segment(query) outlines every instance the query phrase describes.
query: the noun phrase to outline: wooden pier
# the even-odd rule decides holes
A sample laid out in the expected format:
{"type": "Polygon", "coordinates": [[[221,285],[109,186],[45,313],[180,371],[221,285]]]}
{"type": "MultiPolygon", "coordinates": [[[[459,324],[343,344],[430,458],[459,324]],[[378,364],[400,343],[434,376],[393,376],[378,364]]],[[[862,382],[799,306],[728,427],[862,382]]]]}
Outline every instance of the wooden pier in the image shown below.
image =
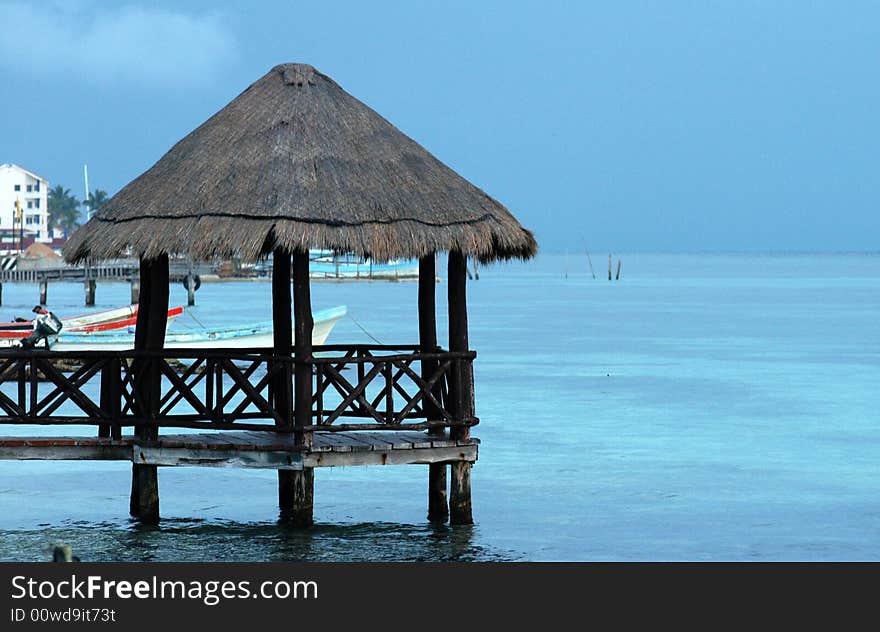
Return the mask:
{"type": "Polygon", "coordinates": [[[299,527],[313,524],[315,470],[327,466],[421,464],[428,466],[428,519],[457,525],[472,524],[471,469],[478,456],[473,366],[476,353],[469,348],[466,291],[469,258],[482,263],[535,256],[536,240],[502,204],[454,172],[331,79],[305,63],[277,65],[125,187],[67,241],[64,260],[77,266],[137,255],[140,298],[133,352],[73,352],[0,349],[0,428],[26,424],[97,427],[88,437],[22,438],[9,431],[0,446],[4,458],[94,458],[132,461],[131,515],[145,522],[159,520],[159,467],[188,465],[276,468],[280,517],[299,527]],[[418,292],[412,296],[412,316],[418,318],[419,336],[415,346],[337,345],[314,347],[309,265],[310,248],[379,261],[419,259],[418,292]],[[272,259],[273,345],[266,349],[164,349],[173,256],[190,261],[235,260],[250,264],[272,259]],[[448,252],[447,292],[448,346],[438,346],[435,254],[448,252]]]}
{"type": "MultiPolygon", "coordinates": [[[[43,268],[0,270],[0,305],[2,305],[3,283],[38,283],[39,295],[37,302],[41,305],[49,305],[48,290],[50,282],[82,282],[84,287],[84,305],[94,306],[98,281],[127,282],[131,285],[131,304],[138,303],[140,291],[139,265],[137,261],[121,261],[94,265],[62,266],[43,268]]],[[[212,266],[208,264],[194,264],[187,262],[170,263],[169,281],[182,283],[188,292],[188,305],[195,305],[195,291],[201,285],[200,276],[212,271],[212,266]]]]}
{"type": "MultiPolygon", "coordinates": [[[[310,423],[297,428],[284,408],[291,400],[278,396],[279,377],[291,386],[297,367],[294,349],[280,357],[273,349],[212,349],[55,352],[43,350],[0,350],[0,426],[12,429],[0,435],[0,459],[33,460],[127,460],[134,466],[132,513],[146,520],[158,519],[158,467],[195,466],[277,469],[281,478],[311,474],[315,468],[360,465],[429,465],[429,516],[445,521],[447,489],[437,490],[433,479],[450,464],[472,464],[477,460],[479,441],[468,436],[454,436],[448,429],[469,427],[479,421],[456,408],[450,393],[457,389],[455,378],[476,357],[472,351],[449,352],[435,346],[425,352],[419,346],[329,345],[313,348],[306,363],[310,423]],[[63,426],[80,431],[59,436],[18,436],[13,429],[19,425],[63,426]],[[96,429],[90,434],[81,433],[88,425],[96,429]]],[[[282,508],[293,509],[294,523],[311,524],[311,501],[304,516],[295,498],[282,499],[282,508]]],[[[454,492],[452,502],[462,502],[454,492]]]]}
{"type": "Polygon", "coordinates": [[[60,266],[48,268],[20,268],[0,271],[0,282],[5,283],[75,282],[81,282],[88,279],[126,281],[138,276],[139,272],[137,261],[124,263],[95,265],[91,266],[60,266]]]}

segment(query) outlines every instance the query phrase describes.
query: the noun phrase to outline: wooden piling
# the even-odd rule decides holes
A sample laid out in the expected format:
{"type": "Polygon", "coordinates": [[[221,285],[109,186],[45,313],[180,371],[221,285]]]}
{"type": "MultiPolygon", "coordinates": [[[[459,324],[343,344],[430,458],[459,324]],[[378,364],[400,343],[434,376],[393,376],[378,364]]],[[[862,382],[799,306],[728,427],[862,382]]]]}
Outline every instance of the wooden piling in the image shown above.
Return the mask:
{"type": "Polygon", "coordinates": [[[615,280],[619,280],[620,276],[621,268],[621,261],[622,260],[618,259],[615,280]]]}
{"type": "MultiPolygon", "coordinates": [[[[307,252],[296,252],[293,256],[285,250],[278,248],[273,253],[273,319],[275,354],[290,357],[291,346],[294,351],[293,359],[297,362],[291,373],[291,364],[287,364],[273,387],[275,406],[285,421],[285,430],[294,432],[296,445],[311,446],[312,433],[301,429],[311,425],[312,374],[311,367],[307,362],[311,357],[311,340],[313,325],[311,310],[307,252]],[[293,266],[293,313],[291,309],[291,262],[293,266]]],[[[306,527],[313,525],[314,472],[311,467],[301,470],[278,470],[279,488],[279,503],[282,519],[293,526],[306,527]]]]}
{"type": "MultiPolygon", "coordinates": [[[[157,351],[163,349],[167,319],[169,296],[169,266],[167,253],[152,260],[141,259],[140,270],[140,284],[143,291],[138,311],[135,333],[135,351],[157,351]]],[[[130,514],[145,523],[154,523],[159,521],[159,500],[157,470],[155,465],[141,465],[134,463],[133,467],[130,506],[130,514]]],[[[146,409],[137,412],[154,420],[158,416],[161,391],[161,375],[158,364],[145,358],[135,359],[135,374],[141,373],[140,391],[146,404],[146,409]]],[[[142,441],[150,442],[158,440],[157,427],[137,426],[134,435],[142,441]]]]}
{"type": "Polygon", "coordinates": [[[191,260],[188,263],[188,269],[186,278],[187,300],[188,306],[195,306],[195,276],[193,270],[193,266],[191,260]]]}
{"type": "Polygon", "coordinates": [[[47,303],[47,296],[48,282],[45,278],[39,281],[39,304],[45,306],[47,303]]]}
{"type": "Polygon", "coordinates": [[[130,292],[131,304],[139,304],[140,288],[140,281],[139,277],[132,277],[130,280],[130,292]]]}
{"type": "Polygon", "coordinates": [[[187,277],[187,306],[195,306],[195,285],[194,276],[190,273],[187,277]]]}
{"type": "Polygon", "coordinates": [[[53,546],[53,554],[52,563],[67,563],[78,562],[80,561],[78,557],[73,555],[71,545],[61,544],[53,546]]]}
{"type": "MultiPolygon", "coordinates": [[[[293,297],[294,319],[294,358],[296,362],[294,378],[294,386],[295,426],[301,428],[312,425],[312,368],[308,363],[312,358],[312,338],[314,325],[313,320],[310,296],[309,263],[307,250],[294,253],[293,262],[293,297]]],[[[312,445],[312,433],[297,430],[295,434],[298,444],[308,447],[312,445]]]]}
{"type": "Polygon", "coordinates": [[[281,517],[284,522],[296,527],[310,527],[313,523],[314,487],[314,468],[304,468],[300,470],[279,470],[279,503],[281,507],[281,517]]]}
{"type": "MultiPolygon", "coordinates": [[[[288,357],[293,345],[291,299],[291,254],[280,247],[273,252],[272,291],[273,315],[273,333],[274,355],[288,357]]],[[[278,429],[283,432],[291,432],[293,424],[293,409],[291,385],[291,370],[288,363],[273,381],[272,388],[275,407],[284,421],[284,425],[278,429]]]]}
{"type": "MultiPolygon", "coordinates": [[[[437,347],[435,286],[436,282],[436,270],[435,255],[431,253],[419,259],[418,313],[420,342],[420,351],[425,354],[435,351],[437,347]]],[[[445,522],[449,516],[447,493],[447,463],[434,463],[429,465],[428,504],[428,520],[436,522],[445,522]]],[[[421,360],[421,377],[427,382],[439,366],[437,360],[421,360]]],[[[441,418],[435,403],[423,398],[427,420],[432,421],[441,418]]],[[[430,430],[429,434],[439,438],[444,438],[446,434],[445,428],[439,427],[430,430]]],[[[434,395],[440,401],[439,384],[434,395]]]]}
{"type": "MultiPolygon", "coordinates": [[[[291,302],[291,260],[290,253],[278,247],[273,253],[272,282],[273,324],[274,352],[276,356],[288,356],[292,345],[291,302]]],[[[290,365],[286,365],[272,382],[270,391],[273,404],[284,421],[284,426],[279,425],[280,432],[291,432],[293,423],[290,365]]],[[[297,485],[293,471],[278,469],[278,500],[282,518],[287,519],[295,504],[297,485]]]]}
{"type": "MultiPolygon", "coordinates": [[[[307,251],[297,251],[293,257],[294,358],[296,363],[294,373],[294,416],[296,445],[311,449],[313,436],[311,431],[298,430],[312,424],[312,368],[308,363],[312,357],[313,320],[310,296],[309,261],[307,251]]],[[[293,493],[290,520],[294,526],[305,527],[313,525],[314,469],[306,467],[302,470],[293,472],[293,493]]]]}
{"type": "MultiPolygon", "coordinates": [[[[468,329],[466,295],[467,264],[465,255],[459,251],[454,250],[449,253],[448,272],[449,348],[451,352],[468,351],[468,329]]],[[[470,475],[471,462],[456,461],[450,464],[451,478],[449,501],[450,523],[454,525],[473,524],[471,498],[470,475]]],[[[469,419],[474,416],[474,398],[472,364],[458,361],[452,374],[452,382],[450,392],[450,403],[455,420],[469,419]]],[[[450,439],[465,440],[470,438],[469,427],[464,426],[450,428],[450,439]]]]}
{"type": "Polygon", "coordinates": [[[108,411],[110,419],[109,423],[99,425],[98,437],[102,437],[117,439],[121,438],[121,426],[118,422],[121,415],[121,398],[122,394],[121,381],[121,364],[119,358],[111,358],[101,370],[100,397],[100,406],[102,410],[108,411]],[[113,423],[114,418],[118,423],[113,423]]]}
{"type": "Polygon", "coordinates": [[[612,279],[612,256],[613,255],[609,254],[608,261],[608,280],[611,281],[612,279]]]}
{"type": "Polygon", "coordinates": [[[84,282],[85,304],[87,306],[95,306],[96,279],[86,279],[84,282]]]}

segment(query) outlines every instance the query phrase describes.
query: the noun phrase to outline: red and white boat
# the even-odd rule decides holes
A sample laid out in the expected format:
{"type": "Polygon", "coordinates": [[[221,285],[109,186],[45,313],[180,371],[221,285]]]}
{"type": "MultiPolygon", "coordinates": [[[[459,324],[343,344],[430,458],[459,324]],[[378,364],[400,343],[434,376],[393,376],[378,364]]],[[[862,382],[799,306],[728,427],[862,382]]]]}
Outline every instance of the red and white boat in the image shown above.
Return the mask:
{"type": "MultiPolygon", "coordinates": [[[[63,331],[69,332],[92,333],[124,329],[136,326],[138,304],[60,319],[63,325],[63,331]]],[[[33,329],[33,321],[19,321],[17,322],[0,323],[0,348],[5,347],[17,346],[18,342],[32,333],[33,329]]],[[[183,313],[183,307],[178,306],[168,310],[168,320],[169,324],[183,313]]]]}

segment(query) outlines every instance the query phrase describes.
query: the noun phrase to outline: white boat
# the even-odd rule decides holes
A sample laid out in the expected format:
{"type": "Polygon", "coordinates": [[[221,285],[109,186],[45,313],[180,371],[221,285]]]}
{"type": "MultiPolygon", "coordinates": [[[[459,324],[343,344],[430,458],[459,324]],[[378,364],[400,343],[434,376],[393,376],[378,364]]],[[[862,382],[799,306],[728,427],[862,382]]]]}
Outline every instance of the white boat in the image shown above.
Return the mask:
{"type": "Polygon", "coordinates": [[[324,250],[309,250],[309,270],[311,278],[360,279],[381,279],[385,280],[418,278],[418,261],[397,259],[384,263],[375,263],[371,260],[351,255],[340,255],[324,250]]]}
{"type": "MultiPolygon", "coordinates": [[[[133,327],[136,323],[137,317],[138,305],[134,304],[113,309],[60,319],[63,327],[62,331],[70,333],[90,333],[120,331],[133,327]]],[[[33,331],[33,321],[21,321],[8,323],[0,323],[0,348],[18,347],[23,339],[29,336],[33,331]]],[[[168,310],[168,324],[172,322],[184,312],[183,307],[178,306],[168,310]]]]}
{"type": "MultiPolygon", "coordinates": [[[[171,349],[202,348],[250,348],[273,347],[273,325],[270,321],[250,326],[211,328],[192,330],[167,331],[164,346],[171,349]]],[[[101,332],[66,332],[62,331],[54,341],[50,340],[50,349],[57,351],[100,350],[131,350],[135,346],[133,329],[125,333],[101,332]]],[[[337,321],[347,313],[345,305],[318,311],[313,313],[314,326],[312,340],[312,344],[317,345],[323,344],[337,321]]]]}

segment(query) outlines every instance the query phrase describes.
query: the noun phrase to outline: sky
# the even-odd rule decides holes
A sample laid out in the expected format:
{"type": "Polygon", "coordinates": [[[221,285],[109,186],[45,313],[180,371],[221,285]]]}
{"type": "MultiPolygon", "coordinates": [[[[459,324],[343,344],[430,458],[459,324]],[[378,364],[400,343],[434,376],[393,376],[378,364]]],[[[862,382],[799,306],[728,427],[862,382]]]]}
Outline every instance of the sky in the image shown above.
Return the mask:
{"type": "Polygon", "coordinates": [[[880,3],[748,0],[570,2],[480,1],[327,2],[154,0],[148,3],[80,0],[0,1],[0,161],[19,164],[83,196],[82,165],[88,164],[90,186],[113,193],[155,163],[171,146],[280,62],[313,64],[469,180],[506,205],[536,236],[544,252],[880,251],[880,180],[877,176],[880,145],[880,3]]]}

